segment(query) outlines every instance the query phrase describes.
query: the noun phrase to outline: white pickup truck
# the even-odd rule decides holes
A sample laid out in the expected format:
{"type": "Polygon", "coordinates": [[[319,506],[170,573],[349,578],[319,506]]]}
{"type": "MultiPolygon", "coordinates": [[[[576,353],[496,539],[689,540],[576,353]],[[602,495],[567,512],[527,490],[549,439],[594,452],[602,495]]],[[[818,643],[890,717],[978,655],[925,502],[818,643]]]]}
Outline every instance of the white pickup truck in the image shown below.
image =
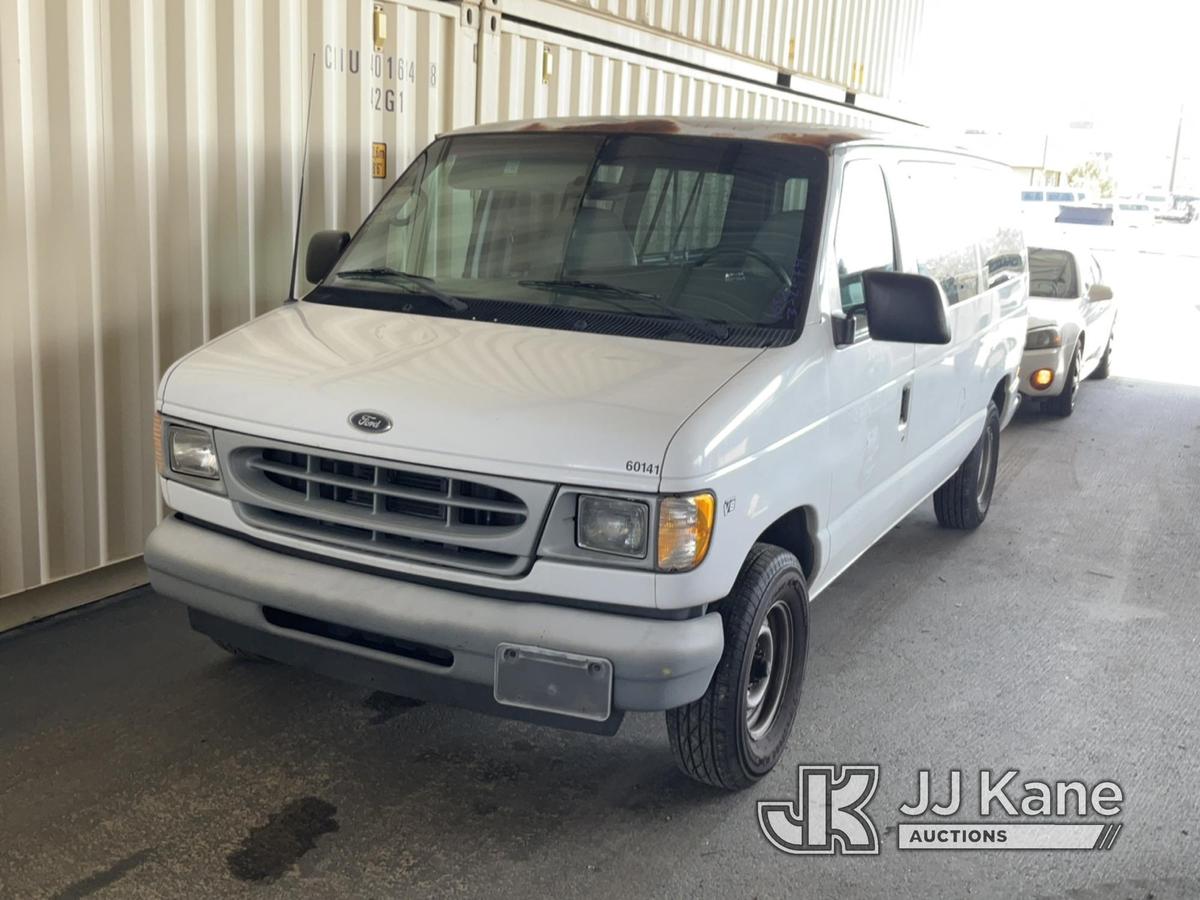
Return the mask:
{"type": "Polygon", "coordinates": [[[150,535],[145,554],[155,589],[188,605],[193,626],[232,651],[269,658],[410,696],[571,728],[614,733],[626,711],[664,710],[677,761],[690,776],[726,788],[745,787],[769,771],[782,754],[797,711],[808,643],[808,601],[931,493],[940,523],[969,530],[985,520],[995,480],[1000,432],[1016,408],[1029,279],[1010,171],[992,162],[899,139],[792,124],[728,120],[598,119],[521,122],[456,131],[433,142],[400,177],[355,236],[327,231],[312,237],[305,264],[313,292],[212,341],[174,364],[159,386],[156,440],[163,497],[172,514],[150,535]]]}

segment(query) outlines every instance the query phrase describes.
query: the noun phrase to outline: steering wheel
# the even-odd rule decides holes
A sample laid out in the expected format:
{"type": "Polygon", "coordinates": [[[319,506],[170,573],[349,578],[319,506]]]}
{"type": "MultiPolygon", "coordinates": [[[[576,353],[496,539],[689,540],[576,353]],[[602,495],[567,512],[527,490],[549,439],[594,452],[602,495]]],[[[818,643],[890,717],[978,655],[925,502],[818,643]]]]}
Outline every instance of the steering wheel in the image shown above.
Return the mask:
{"type": "Polygon", "coordinates": [[[715,247],[703,253],[691,264],[693,268],[699,268],[705,265],[711,260],[720,256],[737,255],[744,257],[752,257],[760,262],[786,287],[790,288],[792,284],[792,278],[790,273],[772,257],[766,253],[753,247],[741,248],[727,248],[715,247]]]}

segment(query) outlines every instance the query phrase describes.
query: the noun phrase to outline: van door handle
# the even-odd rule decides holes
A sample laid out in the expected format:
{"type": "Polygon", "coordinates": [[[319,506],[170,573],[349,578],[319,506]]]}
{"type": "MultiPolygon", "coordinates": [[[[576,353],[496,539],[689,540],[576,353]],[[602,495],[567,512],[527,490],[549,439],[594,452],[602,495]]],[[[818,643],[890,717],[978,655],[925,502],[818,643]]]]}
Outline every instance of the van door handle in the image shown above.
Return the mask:
{"type": "Polygon", "coordinates": [[[899,427],[902,431],[906,428],[908,421],[910,405],[911,389],[911,384],[903,386],[900,406],[899,427]]]}

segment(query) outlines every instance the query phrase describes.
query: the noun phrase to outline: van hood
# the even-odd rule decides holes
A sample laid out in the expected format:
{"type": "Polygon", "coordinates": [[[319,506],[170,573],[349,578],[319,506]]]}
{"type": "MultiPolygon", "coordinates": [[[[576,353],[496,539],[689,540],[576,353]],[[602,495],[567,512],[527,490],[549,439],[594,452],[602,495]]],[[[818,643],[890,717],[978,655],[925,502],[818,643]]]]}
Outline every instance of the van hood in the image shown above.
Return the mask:
{"type": "Polygon", "coordinates": [[[430,465],[530,478],[654,491],[667,445],[683,421],[762,349],[734,348],[543,329],[299,302],[269,313],[203,346],[179,362],[164,378],[160,399],[163,413],[211,426],[342,451],[430,465]],[[351,426],[348,418],[357,411],[381,412],[395,423],[385,434],[367,434],[351,426]],[[630,471],[645,463],[651,474],[630,471]]]}

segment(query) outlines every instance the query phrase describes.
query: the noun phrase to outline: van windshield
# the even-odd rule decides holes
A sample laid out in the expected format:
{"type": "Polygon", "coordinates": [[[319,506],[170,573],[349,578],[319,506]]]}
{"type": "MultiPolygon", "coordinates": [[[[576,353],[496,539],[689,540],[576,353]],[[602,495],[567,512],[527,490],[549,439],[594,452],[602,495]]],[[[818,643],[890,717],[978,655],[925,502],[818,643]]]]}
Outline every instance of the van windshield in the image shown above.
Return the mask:
{"type": "Polygon", "coordinates": [[[458,136],[437,141],[404,173],[365,223],[333,272],[307,299],[318,302],[535,326],[741,346],[773,346],[794,341],[807,302],[825,191],[827,157],[814,148],[742,140],[630,134],[525,133],[458,136]]]}

